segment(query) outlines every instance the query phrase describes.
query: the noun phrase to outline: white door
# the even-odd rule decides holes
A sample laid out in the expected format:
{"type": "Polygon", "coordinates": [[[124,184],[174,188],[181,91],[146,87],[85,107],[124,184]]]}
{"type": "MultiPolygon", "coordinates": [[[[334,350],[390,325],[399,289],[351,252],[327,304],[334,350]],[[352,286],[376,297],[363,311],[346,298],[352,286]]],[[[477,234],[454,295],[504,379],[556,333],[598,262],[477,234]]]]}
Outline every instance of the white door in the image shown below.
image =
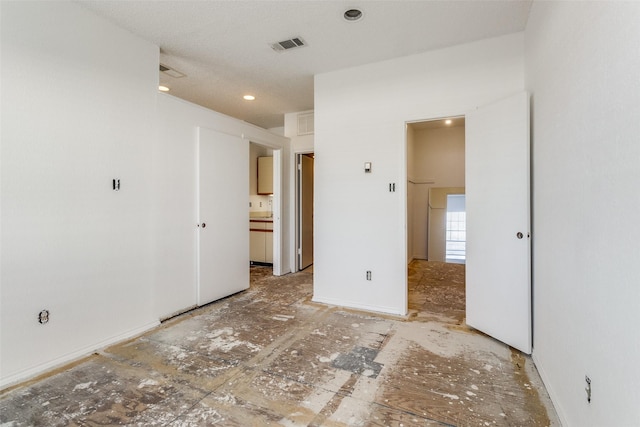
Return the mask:
{"type": "Polygon", "coordinates": [[[197,304],[202,305],[249,288],[249,219],[247,194],[249,194],[249,142],[239,137],[217,132],[204,128],[198,128],[198,135],[198,259],[198,287],[197,304]]]}
{"type": "Polygon", "coordinates": [[[299,267],[301,271],[313,264],[313,210],[314,188],[314,158],[307,155],[300,155],[299,181],[300,195],[300,258],[299,267]]]}
{"type": "Polygon", "coordinates": [[[466,115],[465,156],[467,227],[466,290],[466,308],[467,324],[513,347],[530,355],[532,342],[531,311],[530,237],[529,101],[528,94],[524,92],[480,108],[466,115]]]}

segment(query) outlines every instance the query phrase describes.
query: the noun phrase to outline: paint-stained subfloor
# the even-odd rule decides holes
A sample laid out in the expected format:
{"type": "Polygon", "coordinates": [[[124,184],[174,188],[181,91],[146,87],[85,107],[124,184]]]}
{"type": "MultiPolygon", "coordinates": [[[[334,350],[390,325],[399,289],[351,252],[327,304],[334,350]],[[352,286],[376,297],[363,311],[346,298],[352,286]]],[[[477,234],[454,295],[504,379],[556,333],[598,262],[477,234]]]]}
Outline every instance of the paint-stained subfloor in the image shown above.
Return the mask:
{"type": "Polygon", "coordinates": [[[0,400],[0,426],[88,426],[111,425],[169,426],[266,426],[558,426],[557,418],[530,358],[464,325],[464,266],[415,260],[409,267],[409,316],[403,319],[311,303],[313,275],[305,272],[275,278],[267,267],[252,267],[251,289],[166,321],[157,328],[133,340],[107,348],[86,359],[1,393],[0,400]]]}

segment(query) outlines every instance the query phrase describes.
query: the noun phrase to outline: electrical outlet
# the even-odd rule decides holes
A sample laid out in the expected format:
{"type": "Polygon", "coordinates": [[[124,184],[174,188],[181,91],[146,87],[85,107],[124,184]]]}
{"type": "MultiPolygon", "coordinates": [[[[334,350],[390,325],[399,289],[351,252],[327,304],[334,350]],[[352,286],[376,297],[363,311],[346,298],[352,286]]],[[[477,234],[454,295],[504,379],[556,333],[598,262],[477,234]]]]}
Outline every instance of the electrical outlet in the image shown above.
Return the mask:
{"type": "Polygon", "coordinates": [[[48,310],[43,310],[39,313],[38,318],[38,322],[41,324],[46,324],[49,320],[49,318],[50,314],[48,310]]]}

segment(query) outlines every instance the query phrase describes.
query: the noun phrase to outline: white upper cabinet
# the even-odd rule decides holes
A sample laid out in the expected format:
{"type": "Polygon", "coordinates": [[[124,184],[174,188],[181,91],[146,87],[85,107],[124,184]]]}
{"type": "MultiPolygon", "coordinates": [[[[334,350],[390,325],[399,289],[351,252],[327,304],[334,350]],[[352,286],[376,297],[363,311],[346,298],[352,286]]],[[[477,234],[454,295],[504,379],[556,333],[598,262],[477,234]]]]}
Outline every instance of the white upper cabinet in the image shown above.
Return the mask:
{"type": "Polygon", "coordinates": [[[269,195],[273,194],[273,157],[258,157],[258,169],[257,192],[258,195],[269,195]]]}

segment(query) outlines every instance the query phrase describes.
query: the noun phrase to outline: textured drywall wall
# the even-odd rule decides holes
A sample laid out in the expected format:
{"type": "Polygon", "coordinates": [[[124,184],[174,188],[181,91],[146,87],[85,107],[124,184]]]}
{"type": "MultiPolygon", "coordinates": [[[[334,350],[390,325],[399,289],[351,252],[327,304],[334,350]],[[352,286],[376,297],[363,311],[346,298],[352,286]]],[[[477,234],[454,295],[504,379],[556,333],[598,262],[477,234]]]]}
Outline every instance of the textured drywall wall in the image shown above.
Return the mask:
{"type": "Polygon", "coordinates": [[[10,383],[87,353],[114,340],[122,339],[155,325],[150,219],[152,178],[151,153],[155,136],[158,48],[92,14],[79,5],[67,2],[2,2],[2,88],[2,164],[1,359],[2,384],[10,383]],[[42,325],[37,322],[38,313],[44,309],[50,310],[49,323],[42,325]],[[112,191],[112,179],[120,179],[121,191],[112,191]]]}
{"type": "Polygon", "coordinates": [[[640,322],[640,265],[637,260],[640,228],[636,219],[640,210],[640,145],[637,140],[640,133],[640,26],[640,2],[534,2],[526,34],[526,84],[532,95],[534,350],[534,357],[563,423],[568,426],[640,425],[640,392],[638,388],[640,349],[637,327],[640,322]],[[587,402],[585,375],[591,378],[592,400],[587,402]]]}

